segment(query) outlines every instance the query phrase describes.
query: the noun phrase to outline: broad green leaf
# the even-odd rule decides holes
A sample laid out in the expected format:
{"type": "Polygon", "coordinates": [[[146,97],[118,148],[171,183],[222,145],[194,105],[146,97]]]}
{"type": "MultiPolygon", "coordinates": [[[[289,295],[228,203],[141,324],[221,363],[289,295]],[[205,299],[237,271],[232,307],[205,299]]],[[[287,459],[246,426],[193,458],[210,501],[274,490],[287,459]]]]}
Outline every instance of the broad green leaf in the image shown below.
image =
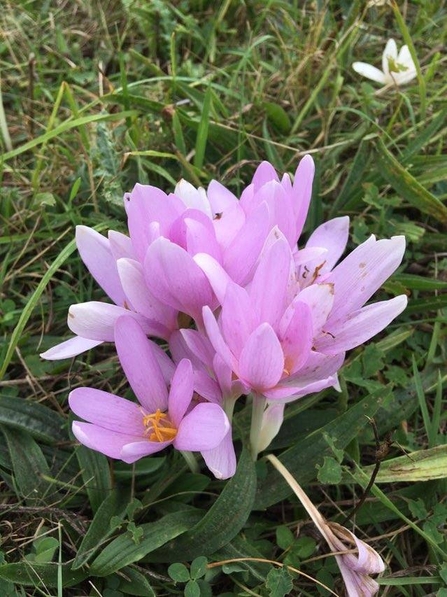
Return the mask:
{"type": "Polygon", "coordinates": [[[156,593],[155,593],[146,577],[140,572],[129,566],[124,568],[120,571],[119,576],[117,575],[119,582],[117,589],[123,594],[141,597],[156,597],[156,593]]]}
{"type": "Polygon", "coordinates": [[[81,570],[73,571],[69,564],[47,563],[43,564],[23,561],[18,563],[5,564],[0,566],[0,578],[17,584],[26,586],[57,587],[59,582],[60,570],[62,568],[62,587],[68,587],[76,585],[84,580],[89,574],[81,570]]]}
{"type": "Polygon", "coordinates": [[[92,450],[81,445],[76,448],[76,456],[80,466],[83,482],[89,498],[89,501],[93,511],[96,512],[104,501],[110,494],[112,483],[108,460],[104,455],[92,450]]]}
{"type": "Polygon", "coordinates": [[[207,556],[220,549],[228,543],[237,535],[244,525],[252,509],[256,487],[256,476],[255,467],[248,450],[243,449],[235,475],[227,482],[221,494],[199,522],[186,533],[171,544],[150,555],[149,560],[165,562],[190,561],[199,556],[207,556]]]}
{"type": "MultiPolygon", "coordinates": [[[[417,451],[395,458],[382,462],[375,483],[414,482],[426,481],[445,478],[447,477],[447,445],[441,445],[430,449],[417,451]]],[[[371,475],[375,466],[363,467],[364,474],[371,475]]]]}
{"type": "Polygon", "coordinates": [[[5,436],[13,468],[15,480],[20,497],[25,499],[28,504],[32,504],[41,503],[46,498],[54,501],[55,496],[55,492],[47,480],[50,476],[50,471],[46,460],[41,449],[32,437],[28,433],[3,426],[1,428],[5,436]]]}
{"type": "Polygon", "coordinates": [[[293,583],[292,578],[286,567],[282,567],[280,568],[274,568],[268,573],[265,585],[269,592],[270,597],[285,597],[286,595],[290,595],[293,588],[293,583]]]}
{"type": "MultiPolygon", "coordinates": [[[[325,456],[333,456],[332,451],[324,435],[337,438],[337,449],[343,449],[356,437],[368,421],[367,417],[372,417],[382,402],[383,388],[374,392],[340,416],[320,429],[314,432],[278,456],[280,460],[293,476],[299,479],[300,484],[306,484],[315,478],[317,474],[316,464],[322,465],[325,456]]],[[[288,497],[293,492],[283,478],[272,469],[269,473],[259,484],[254,507],[258,509],[263,509],[288,497]]]]}
{"type": "Polygon", "coordinates": [[[378,166],[383,177],[394,189],[399,194],[414,207],[420,211],[433,217],[442,223],[447,223],[447,207],[436,197],[420,184],[392,154],[388,150],[382,141],[378,140],[377,144],[378,152],[378,166]]]}
{"type": "Polygon", "coordinates": [[[18,398],[2,395],[0,395],[0,423],[19,430],[27,432],[35,438],[41,441],[52,444],[56,441],[66,439],[65,433],[61,430],[64,424],[64,419],[56,412],[41,404],[18,398]]]}
{"type": "Polygon", "coordinates": [[[84,565],[93,555],[96,550],[108,539],[111,534],[121,523],[124,518],[128,504],[128,496],[114,489],[99,507],[80,546],[73,564],[73,571],[84,565]]]}
{"type": "Polygon", "coordinates": [[[142,531],[142,535],[139,541],[135,543],[130,532],[123,533],[111,542],[98,556],[91,565],[91,573],[98,576],[107,576],[134,562],[139,561],[148,554],[185,532],[197,523],[197,517],[191,510],[167,515],[155,522],[143,524],[139,527],[142,531]]]}

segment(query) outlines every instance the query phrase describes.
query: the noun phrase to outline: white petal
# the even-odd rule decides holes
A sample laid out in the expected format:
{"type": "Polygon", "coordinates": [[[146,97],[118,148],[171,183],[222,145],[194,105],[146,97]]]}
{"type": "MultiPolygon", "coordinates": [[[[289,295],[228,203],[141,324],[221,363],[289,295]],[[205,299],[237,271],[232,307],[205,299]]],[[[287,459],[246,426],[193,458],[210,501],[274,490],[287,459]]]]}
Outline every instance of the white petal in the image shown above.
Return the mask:
{"type": "Polygon", "coordinates": [[[369,64],[361,62],[354,62],[352,66],[355,71],[359,74],[369,79],[382,84],[385,84],[386,80],[384,73],[377,68],[369,64]]]}

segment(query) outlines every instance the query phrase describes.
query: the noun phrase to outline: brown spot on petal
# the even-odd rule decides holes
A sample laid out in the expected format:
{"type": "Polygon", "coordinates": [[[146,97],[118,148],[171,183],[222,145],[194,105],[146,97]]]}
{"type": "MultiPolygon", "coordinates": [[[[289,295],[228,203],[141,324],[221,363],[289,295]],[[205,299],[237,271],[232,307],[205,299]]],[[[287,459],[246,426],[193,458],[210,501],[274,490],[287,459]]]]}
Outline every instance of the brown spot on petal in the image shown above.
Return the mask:
{"type": "Polygon", "coordinates": [[[365,262],[361,262],[360,264],[359,262],[359,268],[363,269],[364,268],[366,267],[366,263],[365,262]]]}
{"type": "Polygon", "coordinates": [[[69,311],[68,313],[68,317],[71,318],[75,318],[75,315],[69,311]]]}

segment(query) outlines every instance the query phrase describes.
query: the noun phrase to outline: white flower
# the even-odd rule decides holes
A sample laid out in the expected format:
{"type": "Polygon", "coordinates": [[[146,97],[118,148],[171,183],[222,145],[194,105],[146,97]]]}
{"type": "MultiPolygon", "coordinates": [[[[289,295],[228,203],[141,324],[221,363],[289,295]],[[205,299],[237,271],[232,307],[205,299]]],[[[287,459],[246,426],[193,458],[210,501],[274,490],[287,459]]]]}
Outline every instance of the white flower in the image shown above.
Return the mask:
{"type": "Polygon", "coordinates": [[[382,58],[382,71],[372,65],[362,62],[354,62],[352,66],[357,73],[367,78],[384,85],[394,84],[399,86],[407,83],[416,77],[417,73],[416,68],[407,45],[402,46],[398,54],[396,43],[394,39],[389,39],[386,45],[382,58]]]}

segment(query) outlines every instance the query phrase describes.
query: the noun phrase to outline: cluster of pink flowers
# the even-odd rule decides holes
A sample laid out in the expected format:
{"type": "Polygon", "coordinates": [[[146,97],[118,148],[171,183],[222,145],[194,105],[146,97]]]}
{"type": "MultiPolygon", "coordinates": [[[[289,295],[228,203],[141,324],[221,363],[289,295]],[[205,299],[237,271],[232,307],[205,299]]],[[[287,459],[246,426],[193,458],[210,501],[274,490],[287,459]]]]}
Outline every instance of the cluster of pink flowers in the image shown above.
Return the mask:
{"type": "Polygon", "coordinates": [[[137,184],[131,193],[124,196],[129,235],[110,230],[107,238],[88,227],[78,226],[76,236],[78,249],[86,267],[113,303],[91,301],[69,307],[68,325],[76,336],[41,355],[49,360],[72,357],[105,342],[114,342],[122,368],[140,404],[91,388],[77,388],[68,398],[73,412],[87,422],[74,422],[73,431],[80,442],[109,456],[131,462],[171,445],[182,451],[199,451],[215,477],[223,479],[233,476],[236,464],[230,423],[236,399],[250,394],[253,406],[251,444],[254,457],[267,447],[282,425],[284,404],[328,387],[338,388],[337,372],[343,364],[346,351],[361,344],[383,329],[406,307],[405,295],[363,306],[401,263],[406,242],[401,236],[379,241],[373,235],[341,261],[348,239],[349,217],[339,217],[322,224],[311,234],[305,246],[297,247],[311,199],[314,164],[310,156],[303,157],[292,180],[286,173],[280,181],[273,167],[264,161],[239,199],[221,184],[213,180],[206,191],[182,180],[170,195],[155,187],[137,184]],[[151,338],[161,339],[169,345],[170,357],[151,338]]]}

